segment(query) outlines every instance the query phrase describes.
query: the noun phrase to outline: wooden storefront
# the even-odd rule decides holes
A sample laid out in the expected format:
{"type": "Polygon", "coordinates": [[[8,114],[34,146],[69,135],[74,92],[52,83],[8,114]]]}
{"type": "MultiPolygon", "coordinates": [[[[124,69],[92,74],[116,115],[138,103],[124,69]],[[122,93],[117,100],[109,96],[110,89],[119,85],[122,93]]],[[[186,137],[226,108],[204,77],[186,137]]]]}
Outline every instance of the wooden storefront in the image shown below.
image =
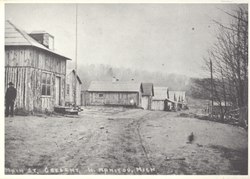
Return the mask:
{"type": "Polygon", "coordinates": [[[68,58],[56,53],[42,45],[32,38],[26,33],[18,28],[8,21],[7,21],[5,25],[5,89],[7,89],[7,84],[10,82],[14,83],[14,86],[17,90],[17,96],[16,100],[15,105],[17,109],[22,109],[28,111],[43,111],[45,110],[52,111],[54,106],[60,105],[64,105],[65,101],[65,87],[66,65],[66,61],[68,58]]]}

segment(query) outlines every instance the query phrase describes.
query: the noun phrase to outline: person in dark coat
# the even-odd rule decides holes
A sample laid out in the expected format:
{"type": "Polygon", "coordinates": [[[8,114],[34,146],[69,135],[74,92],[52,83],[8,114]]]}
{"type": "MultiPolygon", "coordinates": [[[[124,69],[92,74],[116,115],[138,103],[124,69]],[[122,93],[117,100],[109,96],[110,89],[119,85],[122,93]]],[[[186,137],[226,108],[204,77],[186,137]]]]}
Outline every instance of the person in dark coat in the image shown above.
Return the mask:
{"type": "Polygon", "coordinates": [[[15,87],[14,89],[14,84],[11,82],[8,83],[9,86],[6,92],[5,97],[5,105],[6,109],[5,114],[7,118],[9,115],[9,113],[12,117],[14,114],[14,103],[16,98],[16,94],[17,94],[15,87]]]}

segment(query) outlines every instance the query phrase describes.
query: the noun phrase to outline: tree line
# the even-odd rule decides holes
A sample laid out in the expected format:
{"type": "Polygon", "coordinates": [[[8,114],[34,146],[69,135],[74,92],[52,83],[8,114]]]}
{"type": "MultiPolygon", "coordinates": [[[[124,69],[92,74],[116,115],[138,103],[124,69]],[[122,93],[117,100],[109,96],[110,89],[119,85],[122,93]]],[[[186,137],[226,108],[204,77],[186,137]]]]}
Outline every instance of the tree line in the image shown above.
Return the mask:
{"type": "Polygon", "coordinates": [[[210,91],[210,97],[211,101],[219,104],[220,108],[220,116],[222,121],[224,119],[226,114],[233,110],[238,110],[239,119],[243,122],[247,122],[248,96],[248,10],[247,6],[239,5],[237,9],[231,12],[224,11],[227,15],[231,17],[231,22],[229,25],[225,25],[222,23],[215,20],[214,21],[218,26],[219,31],[217,36],[216,41],[213,45],[208,51],[208,57],[204,59],[206,65],[206,69],[210,77],[210,83],[207,81],[206,85],[202,85],[203,89],[210,91]]]}
{"type": "Polygon", "coordinates": [[[114,67],[110,65],[98,64],[92,64],[88,65],[79,65],[78,72],[78,74],[82,81],[84,85],[83,86],[84,90],[88,89],[89,85],[91,81],[112,81],[113,76],[114,77],[116,78],[120,81],[130,81],[132,80],[140,82],[144,82],[153,83],[155,87],[156,86],[169,87],[169,89],[174,90],[185,90],[188,82],[190,78],[184,75],[174,74],[170,74],[162,72],[151,72],[143,70],[134,70],[129,68],[119,67],[114,67]]]}

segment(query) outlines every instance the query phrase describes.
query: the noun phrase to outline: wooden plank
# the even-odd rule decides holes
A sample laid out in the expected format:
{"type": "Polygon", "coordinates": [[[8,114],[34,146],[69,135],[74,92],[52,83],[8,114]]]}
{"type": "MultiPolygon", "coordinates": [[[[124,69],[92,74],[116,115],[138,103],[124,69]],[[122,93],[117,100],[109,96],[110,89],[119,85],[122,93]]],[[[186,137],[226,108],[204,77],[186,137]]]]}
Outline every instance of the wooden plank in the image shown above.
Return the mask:
{"type": "Polygon", "coordinates": [[[16,102],[18,109],[20,106],[20,83],[21,79],[20,74],[21,69],[19,67],[17,70],[17,84],[16,88],[17,92],[17,97],[16,102]]]}
{"type": "Polygon", "coordinates": [[[5,90],[6,92],[7,80],[7,73],[8,75],[7,71],[8,69],[9,68],[5,67],[5,82],[4,80],[5,84],[5,90]]]}
{"type": "Polygon", "coordinates": [[[23,68],[20,68],[19,71],[19,79],[20,77],[19,84],[19,90],[18,91],[19,95],[18,93],[19,99],[19,107],[21,107],[23,103],[22,102],[23,95],[22,94],[22,88],[23,74],[23,68]]]}
{"type": "Polygon", "coordinates": [[[18,78],[17,79],[17,84],[16,89],[17,91],[16,104],[19,109],[20,103],[20,79],[21,81],[20,70],[22,69],[18,68],[17,71],[18,78]]]}
{"type": "MultiPolygon", "coordinates": [[[[40,97],[41,93],[41,70],[38,70],[38,74],[37,79],[38,77],[37,81],[38,79],[38,90],[36,91],[37,95],[39,95],[40,97]]],[[[38,102],[37,106],[38,104],[39,109],[42,109],[42,98],[39,98],[38,102]]]]}
{"type": "Polygon", "coordinates": [[[13,68],[10,68],[10,82],[14,81],[13,80],[13,68]]]}
{"type": "Polygon", "coordinates": [[[11,62],[13,58],[13,50],[9,50],[9,54],[8,63],[7,62],[8,66],[11,66],[11,62]]]}
{"type": "Polygon", "coordinates": [[[25,103],[26,105],[25,101],[26,102],[25,100],[26,96],[25,91],[26,93],[25,85],[26,81],[25,76],[25,69],[23,69],[23,79],[22,83],[23,95],[22,93],[23,99],[23,108],[25,108],[25,103]]]}
{"type": "Polygon", "coordinates": [[[8,66],[9,64],[9,57],[10,51],[5,49],[5,66],[8,66]]]}
{"type": "Polygon", "coordinates": [[[28,54],[29,59],[28,66],[34,67],[35,65],[34,66],[35,62],[33,51],[30,47],[28,50],[27,48],[28,54]]]}
{"type": "Polygon", "coordinates": [[[20,49],[19,52],[19,64],[17,65],[22,66],[26,66],[25,61],[25,53],[24,49],[20,49]]]}
{"type": "Polygon", "coordinates": [[[30,65],[29,62],[30,64],[29,60],[30,62],[29,54],[29,50],[27,49],[22,50],[24,51],[23,64],[23,66],[30,66],[30,65]]]}
{"type": "Polygon", "coordinates": [[[26,95],[27,93],[26,100],[26,109],[29,111],[33,110],[31,109],[30,108],[30,104],[33,98],[33,97],[30,90],[31,84],[31,72],[30,74],[31,68],[26,68],[26,76],[27,74],[26,79],[27,79],[26,86],[26,95]]]}
{"type": "Polygon", "coordinates": [[[28,70],[29,69],[25,68],[25,85],[24,83],[25,89],[25,109],[28,109],[28,102],[29,96],[27,95],[28,93],[27,94],[28,90],[28,70]]]}

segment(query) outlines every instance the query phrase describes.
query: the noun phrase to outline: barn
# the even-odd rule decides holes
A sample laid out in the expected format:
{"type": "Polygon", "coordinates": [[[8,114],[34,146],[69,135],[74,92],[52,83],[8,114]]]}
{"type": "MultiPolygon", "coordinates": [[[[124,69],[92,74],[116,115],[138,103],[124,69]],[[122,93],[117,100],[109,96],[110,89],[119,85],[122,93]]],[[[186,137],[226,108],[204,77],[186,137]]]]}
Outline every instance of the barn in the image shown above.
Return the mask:
{"type": "Polygon", "coordinates": [[[154,90],[153,83],[142,83],[142,108],[145,109],[150,110],[152,105],[152,98],[154,95],[154,90]]]}
{"type": "Polygon", "coordinates": [[[75,70],[73,69],[67,69],[66,72],[66,98],[65,96],[66,105],[77,104],[75,105],[80,106],[81,104],[81,95],[82,83],[79,76],[77,75],[75,70]]]}
{"type": "Polygon", "coordinates": [[[54,107],[66,104],[65,103],[65,95],[66,73],[66,62],[70,59],[54,51],[54,37],[46,32],[34,32],[29,34],[17,27],[9,21],[5,21],[5,90],[9,82],[13,82],[14,86],[17,90],[17,96],[15,105],[16,109],[21,109],[29,112],[44,111],[44,110],[53,111],[54,107]]]}
{"type": "Polygon", "coordinates": [[[168,100],[167,102],[168,94],[168,87],[154,87],[154,95],[152,99],[152,108],[150,109],[154,110],[167,111],[168,109],[168,100]]]}
{"type": "Polygon", "coordinates": [[[116,82],[108,81],[92,81],[88,89],[89,99],[89,105],[100,105],[121,106],[126,106],[141,107],[142,90],[142,86],[141,83],[132,81],[126,81],[128,82],[120,81],[114,81],[116,82]]]}

